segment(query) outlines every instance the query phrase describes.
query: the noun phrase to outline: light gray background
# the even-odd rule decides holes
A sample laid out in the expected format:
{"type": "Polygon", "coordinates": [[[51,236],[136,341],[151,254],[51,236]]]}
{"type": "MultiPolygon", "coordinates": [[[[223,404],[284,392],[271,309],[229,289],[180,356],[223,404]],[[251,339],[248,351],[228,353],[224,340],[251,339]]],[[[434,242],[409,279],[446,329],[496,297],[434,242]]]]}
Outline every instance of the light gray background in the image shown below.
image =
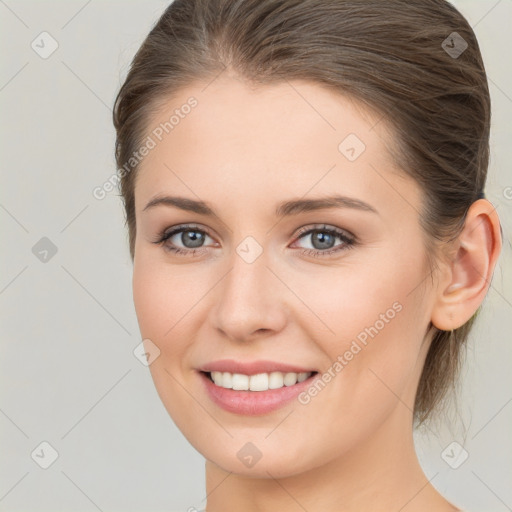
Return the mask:
{"type": "MultiPolygon", "coordinates": [[[[147,368],[132,353],[141,341],[131,297],[131,266],[119,197],[113,192],[100,202],[91,193],[114,173],[112,103],[135,51],[169,2],[165,1],[0,1],[2,63],[0,74],[2,178],[0,213],[2,239],[0,289],[2,328],[0,419],[0,510],[12,512],[49,511],[184,511],[191,507],[204,508],[204,461],[173,424],[158,397],[147,368]],[[44,60],[30,46],[43,30],[49,32],[60,46],[51,56],[44,60]],[[57,247],[57,253],[43,262],[31,250],[45,236],[57,247]],[[50,461],[51,449],[41,442],[48,442],[59,456],[46,470],[39,464],[50,461]]],[[[487,195],[500,215],[505,235],[504,248],[482,316],[470,340],[459,399],[460,415],[416,434],[418,453],[428,478],[447,498],[470,511],[512,511],[512,439],[512,390],[510,329],[512,312],[511,257],[512,163],[512,80],[510,63],[512,0],[454,2],[475,28],[486,64],[493,104],[492,156],[487,195]],[[470,454],[458,469],[451,468],[440,455],[455,440],[470,454]]]]}

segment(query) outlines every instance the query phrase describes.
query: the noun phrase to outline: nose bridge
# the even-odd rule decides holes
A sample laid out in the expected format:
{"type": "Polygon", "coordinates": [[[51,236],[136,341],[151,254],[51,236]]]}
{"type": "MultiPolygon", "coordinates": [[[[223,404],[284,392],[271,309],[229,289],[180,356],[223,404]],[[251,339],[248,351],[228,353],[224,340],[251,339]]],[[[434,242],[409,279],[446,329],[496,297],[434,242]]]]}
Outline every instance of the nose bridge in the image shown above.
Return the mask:
{"type": "Polygon", "coordinates": [[[269,255],[263,247],[251,237],[247,237],[238,246],[234,248],[229,260],[229,271],[219,288],[214,321],[217,328],[233,339],[243,340],[260,330],[278,330],[282,328],[285,317],[281,300],[281,293],[272,272],[267,267],[269,263],[269,255]]]}
{"type": "Polygon", "coordinates": [[[248,302],[253,303],[255,299],[259,299],[263,298],[260,293],[265,287],[263,286],[268,279],[268,274],[271,274],[267,268],[268,260],[267,255],[262,252],[256,256],[255,248],[242,241],[233,253],[230,260],[230,272],[226,291],[228,295],[233,294],[240,299],[245,300],[253,296],[254,300],[248,302]]]}

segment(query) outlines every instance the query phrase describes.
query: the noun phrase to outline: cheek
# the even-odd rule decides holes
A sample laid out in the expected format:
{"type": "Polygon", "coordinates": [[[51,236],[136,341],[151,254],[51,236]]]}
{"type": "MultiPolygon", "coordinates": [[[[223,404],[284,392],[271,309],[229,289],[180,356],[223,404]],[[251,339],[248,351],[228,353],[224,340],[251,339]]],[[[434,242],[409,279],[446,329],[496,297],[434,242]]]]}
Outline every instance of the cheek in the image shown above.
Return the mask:
{"type": "Polygon", "coordinates": [[[303,296],[308,297],[308,305],[333,332],[318,331],[319,321],[304,327],[327,356],[327,362],[323,370],[336,376],[329,381],[339,406],[359,417],[364,409],[370,413],[377,410],[372,407],[362,409],[362,404],[378,402],[377,408],[388,407],[397,400],[393,393],[409,395],[409,383],[414,388],[414,380],[421,369],[421,344],[428,321],[427,298],[420,284],[425,278],[425,266],[421,251],[406,256],[392,249],[387,257],[383,257],[372,265],[353,266],[303,280],[303,296]]]}
{"type": "Polygon", "coordinates": [[[157,256],[141,254],[134,264],[133,277],[133,299],[140,331],[143,339],[149,338],[159,347],[162,357],[158,360],[169,368],[175,368],[181,364],[186,365],[188,351],[192,347],[196,335],[202,324],[202,316],[207,303],[204,299],[209,289],[215,284],[216,274],[211,277],[211,271],[205,270],[203,272],[191,271],[191,267],[186,265],[168,265],[157,256]]]}
{"type": "Polygon", "coordinates": [[[140,330],[143,337],[153,339],[159,346],[168,339],[172,339],[175,324],[186,313],[189,294],[194,294],[190,287],[186,285],[186,280],[176,275],[176,271],[167,266],[140,255],[139,259],[135,261],[133,273],[133,299],[140,330]]]}
{"type": "Polygon", "coordinates": [[[163,294],[164,282],[155,267],[152,267],[139,260],[134,264],[133,279],[133,299],[140,330],[143,338],[159,339],[163,334],[170,326],[164,327],[167,322],[167,318],[166,311],[172,311],[172,304],[168,304],[168,301],[172,300],[172,294],[166,294],[165,298],[161,295],[163,294]]]}
{"type": "Polygon", "coordinates": [[[134,263],[133,280],[133,298],[141,335],[143,339],[149,339],[160,349],[160,355],[150,364],[149,369],[156,389],[164,406],[179,428],[186,432],[190,429],[194,415],[201,417],[201,412],[191,405],[189,396],[180,384],[184,380],[181,365],[185,359],[193,336],[188,321],[191,317],[186,315],[201,295],[198,290],[191,289],[186,279],[170,267],[139,254],[139,259],[134,263]]]}
{"type": "MultiPolygon", "coordinates": [[[[308,313],[303,317],[309,327],[304,323],[303,328],[309,332],[313,327],[325,341],[317,343],[322,347],[328,342],[329,352],[338,347],[339,340],[358,339],[363,343],[376,329],[380,334],[394,329],[408,318],[420,314],[409,327],[418,326],[426,320],[425,309],[425,297],[417,285],[425,278],[425,272],[420,260],[401,261],[398,255],[390,254],[389,258],[382,257],[377,261],[361,264],[348,264],[342,267],[318,269],[314,272],[297,272],[288,279],[297,295],[302,298],[311,313],[315,313],[316,319],[308,313]]],[[[401,338],[407,337],[405,331],[401,338]]],[[[314,339],[321,338],[317,334],[314,339]]]]}

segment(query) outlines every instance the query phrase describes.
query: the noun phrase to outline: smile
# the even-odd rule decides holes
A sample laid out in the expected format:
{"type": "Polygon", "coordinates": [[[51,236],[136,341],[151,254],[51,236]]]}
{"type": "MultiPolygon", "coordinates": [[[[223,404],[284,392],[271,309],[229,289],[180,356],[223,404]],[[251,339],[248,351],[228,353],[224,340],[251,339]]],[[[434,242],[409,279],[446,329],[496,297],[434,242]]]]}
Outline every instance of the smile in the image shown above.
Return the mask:
{"type": "Polygon", "coordinates": [[[298,395],[309,387],[317,376],[319,372],[302,372],[298,373],[292,372],[285,373],[281,372],[274,372],[249,375],[225,372],[210,372],[200,371],[198,372],[208,397],[213,403],[224,410],[235,414],[252,416],[270,413],[291,403],[298,395]]]}
{"type": "Polygon", "coordinates": [[[285,386],[293,386],[298,382],[302,382],[311,376],[314,372],[303,372],[299,373],[291,372],[286,373],[280,372],[261,373],[253,375],[248,375],[237,373],[214,371],[208,373],[211,380],[218,386],[227,389],[257,391],[266,391],[270,389],[279,389],[285,386]]]}

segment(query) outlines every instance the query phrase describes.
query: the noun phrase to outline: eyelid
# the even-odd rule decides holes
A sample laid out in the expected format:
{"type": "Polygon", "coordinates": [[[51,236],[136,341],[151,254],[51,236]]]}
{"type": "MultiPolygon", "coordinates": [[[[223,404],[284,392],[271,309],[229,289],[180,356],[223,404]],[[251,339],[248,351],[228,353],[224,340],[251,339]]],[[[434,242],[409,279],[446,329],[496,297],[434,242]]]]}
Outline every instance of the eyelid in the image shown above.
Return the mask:
{"type": "MultiPolygon", "coordinates": [[[[312,231],[325,230],[334,232],[340,235],[343,235],[352,240],[356,240],[356,236],[346,230],[331,225],[325,224],[316,224],[304,226],[298,229],[292,237],[296,239],[303,235],[312,231]]],[[[165,237],[166,239],[176,233],[182,231],[191,230],[195,229],[206,234],[212,238],[216,238],[210,233],[209,229],[199,224],[191,223],[187,223],[183,224],[179,224],[165,229],[159,233],[159,237],[165,237]]]]}
{"type": "MultiPolygon", "coordinates": [[[[327,257],[333,253],[341,252],[348,249],[357,244],[358,241],[356,236],[345,230],[325,223],[321,224],[306,225],[300,228],[294,236],[293,244],[306,235],[316,231],[327,232],[342,240],[343,243],[330,249],[323,250],[299,248],[303,254],[327,257]],[[340,245],[345,247],[336,249],[340,245]]],[[[182,248],[178,246],[166,247],[166,242],[173,236],[179,233],[189,231],[198,231],[215,240],[215,237],[210,234],[209,230],[200,224],[192,223],[185,223],[176,225],[159,232],[157,239],[151,243],[163,245],[166,250],[186,255],[198,252],[207,252],[209,246],[203,246],[196,248],[182,248]]]]}
{"type": "Polygon", "coordinates": [[[201,225],[193,223],[187,223],[183,224],[179,224],[165,229],[158,234],[167,239],[177,233],[184,231],[190,231],[195,230],[203,233],[213,238],[214,238],[210,232],[207,228],[201,225]]]}
{"type": "Polygon", "coordinates": [[[295,240],[299,239],[304,235],[316,231],[324,231],[334,233],[335,235],[348,240],[355,243],[357,240],[356,236],[350,232],[344,229],[336,227],[332,225],[326,224],[313,224],[315,225],[310,225],[300,228],[294,236],[295,240]]]}

